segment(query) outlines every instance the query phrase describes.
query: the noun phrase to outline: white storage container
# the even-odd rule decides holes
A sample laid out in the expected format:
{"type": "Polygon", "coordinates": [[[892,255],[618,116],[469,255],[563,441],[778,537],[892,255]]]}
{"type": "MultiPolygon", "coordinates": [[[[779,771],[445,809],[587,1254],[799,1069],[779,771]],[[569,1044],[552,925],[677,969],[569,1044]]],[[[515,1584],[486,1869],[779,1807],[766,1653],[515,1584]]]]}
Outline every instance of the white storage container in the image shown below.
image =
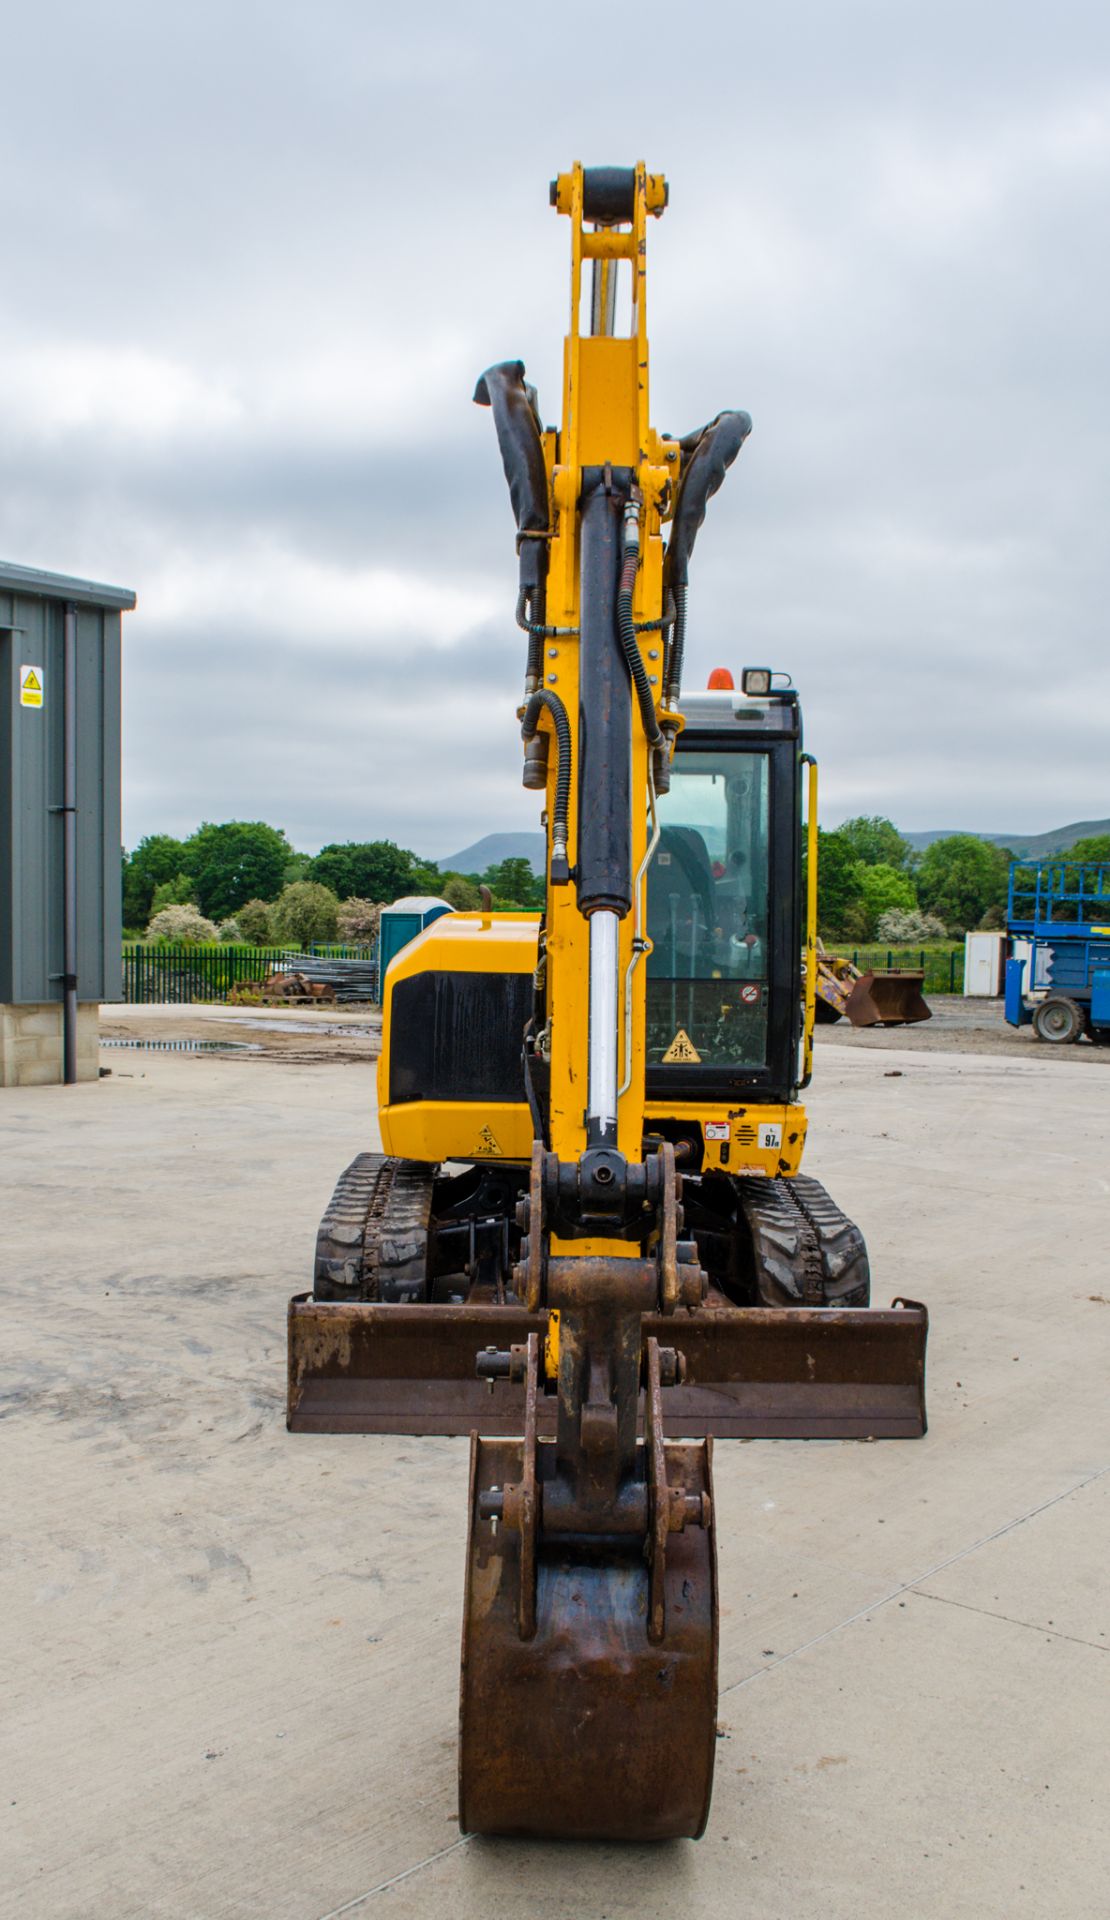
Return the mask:
{"type": "Polygon", "coordinates": [[[1000,997],[1004,990],[1005,957],[1007,936],[1002,932],[968,932],[965,937],[964,995],[972,997],[1000,997]]]}

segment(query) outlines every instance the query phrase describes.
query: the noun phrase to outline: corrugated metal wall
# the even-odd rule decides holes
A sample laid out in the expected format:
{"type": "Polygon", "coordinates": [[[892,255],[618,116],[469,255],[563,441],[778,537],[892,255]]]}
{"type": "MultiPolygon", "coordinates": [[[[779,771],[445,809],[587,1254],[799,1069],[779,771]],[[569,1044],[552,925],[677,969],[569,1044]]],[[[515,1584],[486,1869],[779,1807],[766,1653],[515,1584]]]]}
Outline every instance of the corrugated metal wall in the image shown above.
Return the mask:
{"type": "Polygon", "coordinates": [[[63,963],[63,639],[65,604],[76,603],[77,950],[78,998],[83,1001],[121,998],[120,793],[120,607],[133,601],[123,592],[0,566],[0,1003],[27,1004],[61,1000],[63,963]],[[41,709],[20,704],[20,669],[35,666],[44,686],[41,709]],[[98,591],[117,604],[95,604],[98,591]]]}

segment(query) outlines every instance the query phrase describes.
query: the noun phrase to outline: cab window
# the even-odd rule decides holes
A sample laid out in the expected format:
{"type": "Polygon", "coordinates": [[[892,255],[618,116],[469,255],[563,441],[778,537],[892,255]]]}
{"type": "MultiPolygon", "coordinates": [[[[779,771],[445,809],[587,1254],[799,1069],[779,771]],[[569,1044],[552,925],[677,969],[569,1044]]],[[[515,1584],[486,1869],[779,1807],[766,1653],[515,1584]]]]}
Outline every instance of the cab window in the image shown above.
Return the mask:
{"type": "Polygon", "coordinates": [[[768,936],[769,757],[765,754],[693,751],[676,754],[670,791],[659,800],[660,838],[648,876],[648,934],[653,946],[647,961],[647,1059],[649,1064],[762,1066],[766,1063],[768,1007],[768,936]]]}

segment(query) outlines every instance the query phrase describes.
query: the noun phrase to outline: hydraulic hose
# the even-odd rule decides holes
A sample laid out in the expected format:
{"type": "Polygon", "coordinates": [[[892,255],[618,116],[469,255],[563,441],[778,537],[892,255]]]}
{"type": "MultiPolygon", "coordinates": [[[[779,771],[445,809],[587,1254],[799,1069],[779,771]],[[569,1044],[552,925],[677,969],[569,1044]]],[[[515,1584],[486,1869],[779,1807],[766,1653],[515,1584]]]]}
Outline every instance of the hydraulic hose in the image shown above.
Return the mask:
{"type": "Polygon", "coordinates": [[[542,643],[544,639],[576,636],[579,630],[574,627],[547,626],[545,622],[546,608],[546,587],[542,585],[520,588],[516,609],[516,624],[528,637],[525,689],[526,698],[540,685],[542,678],[542,643]]]}
{"type": "Polygon", "coordinates": [[[542,642],[544,637],[543,622],[545,607],[545,590],[541,587],[522,587],[518,596],[516,615],[517,624],[528,636],[525,688],[526,697],[536,690],[542,677],[542,642]],[[535,617],[538,611],[538,622],[535,617]]]}
{"type": "Polygon", "coordinates": [[[683,463],[679,481],[666,562],[666,581],[675,603],[675,616],[666,677],[668,704],[675,707],[680,697],[686,626],[686,596],[689,562],[697,534],[704,521],[709,500],[716,492],[752,429],[750,416],[740,410],[720,413],[711,423],[680,441],[683,463]]]}
{"type": "Polygon", "coordinates": [[[525,382],[523,361],[511,361],[489,367],[478,381],[474,395],[475,403],[491,408],[518,532],[519,585],[526,590],[544,585],[548,567],[549,517],[548,484],[535,391],[525,382]]]}
{"type": "Polygon", "coordinates": [[[565,884],[569,879],[569,863],[567,847],[569,835],[569,803],[571,783],[571,737],[569,721],[564,704],[558,696],[543,687],[531,692],[522,717],[521,734],[526,743],[537,734],[540,711],[546,709],[551,717],[555,733],[557,756],[555,797],[553,810],[550,876],[552,885],[565,884]]]}
{"type": "Polygon", "coordinates": [[[665,611],[660,617],[654,620],[635,623],[635,633],[640,634],[651,632],[669,632],[675,617],[673,597],[668,593],[665,611]]]}
{"type": "Polygon", "coordinates": [[[680,699],[685,643],[687,607],[687,585],[683,583],[675,585],[673,589],[674,619],[668,653],[666,676],[668,707],[677,708],[680,699]]]}
{"type": "Polygon", "coordinates": [[[638,505],[632,501],[625,510],[624,539],[625,550],[617,597],[617,623],[618,633],[638,700],[645,733],[650,745],[655,746],[661,741],[661,732],[656,715],[654,699],[637,641],[632,611],[632,602],[640,553],[638,505]]]}

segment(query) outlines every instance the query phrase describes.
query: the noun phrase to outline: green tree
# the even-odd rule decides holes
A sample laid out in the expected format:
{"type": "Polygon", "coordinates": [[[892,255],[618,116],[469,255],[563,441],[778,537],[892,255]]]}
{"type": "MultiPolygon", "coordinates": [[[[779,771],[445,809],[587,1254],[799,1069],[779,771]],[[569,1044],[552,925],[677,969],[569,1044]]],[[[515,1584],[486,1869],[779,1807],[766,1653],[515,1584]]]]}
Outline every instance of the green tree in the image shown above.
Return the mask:
{"type": "MultiPolygon", "coordinates": [[[[818,829],[818,923],[820,933],[835,936],[866,937],[861,929],[865,922],[862,894],[863,865],[854,854],[850,844],[839,831],[828,833],[818,829]]],[[[803,861],[803,886],[805,878],[803,861]]]]}
{"type": "Polygon", "coordinates": [[[271,920],[276,938],[283,943],[305,945],[315,942],[335,941],[337,934],[337,915],[339,903],[334,892],[315,881],[296,881],[284,888],[273,906],[271,920]]]}
{"type": "Polygon", "coordinates": [[[176,875],[174,879],[166,881],[155,887],[151,902],[151,918],[166,906],[195,903],[196,891],[195,882],[189,874],[183,872],[176,875]]]}
{"type": "Polygon", "coordinates": [[[191,871],[184,843],[169,834],[145,835],[130,855],[124,854],[123,867],[123,919],[125,927],[145,927],[151,914],[154,892],[158,886],[173,882],[182,871],[191,871]]]}
{"type": "Polygon", "coordinates": [[[1007,851],[971,834],[954,834],[935,841],[924,851],[916,877],[918,898],[922,907],[940,918],[952,933],[960,934],[978,926],[989,909],[1003,906],[1006,900],[1009,859],[1007,851]]]}
{"type": "Polygon", "coordinates": [[[868,927],[867,938],[872,937],[882,916],[892,910],[910,911],[917,906],[915,890],[909,875],[887,863],[863,864],[860,879],[862,899],[866,912],[868,927]]]}
{"type": "Polygon", "coordinates": [[[272,943],[270,904],[255,898],[244,903],[235,915],[244,943],[264,947],[272,943]]]}
{"type": "Polygon", "coordinates": [[[480,902],[477,884],[460,874],[450,873],[441,885],[441,897],[453,908],[461,911],[472,910],[478,907],[480,902]]]}
{"type": "Polygon", "coordinates": [[[900,871],[906,869],[912,862],[914,849],[888,818],[881,816],[858,816],[845,821],[837,831],[847,842],[856,858],[866,866],[882,865],[900,871]]]}
{"type": "Polygon", "coordinates": [[[414,876],[418,866],[417,857],[388,839],[363,843],[328,843],[309,864],[306,877],[329,888],[339,900],[355,897],[388,905],[407,893],[417,891],[414,876]]]}
{"type": "Polygon", "coordinates": [[[487,868],[480,878],[480,884],[488,885],[499,907],[533,911],[543,907],[544,883],[534,875],[529,861],[523,857],[511,857],[487,868]]]}
{"type": "Polygon", "coordinates": [[[1110,862],[1110,834],[1101,834],[1087,837],[1076,842],[1067,851],[1066,857],[1068,861],[1089,862],[1110,862]]]}
{"type": "Polygon", "coordinates": [[[274,900],[282,886],[292,850],[283,832],[263,822],[234,821],[221,824],[203,823],[185,844],[186,867],[195,877],[199,902],[204,913],[217,919],[232,915],[250,899],[274,900]]]}

